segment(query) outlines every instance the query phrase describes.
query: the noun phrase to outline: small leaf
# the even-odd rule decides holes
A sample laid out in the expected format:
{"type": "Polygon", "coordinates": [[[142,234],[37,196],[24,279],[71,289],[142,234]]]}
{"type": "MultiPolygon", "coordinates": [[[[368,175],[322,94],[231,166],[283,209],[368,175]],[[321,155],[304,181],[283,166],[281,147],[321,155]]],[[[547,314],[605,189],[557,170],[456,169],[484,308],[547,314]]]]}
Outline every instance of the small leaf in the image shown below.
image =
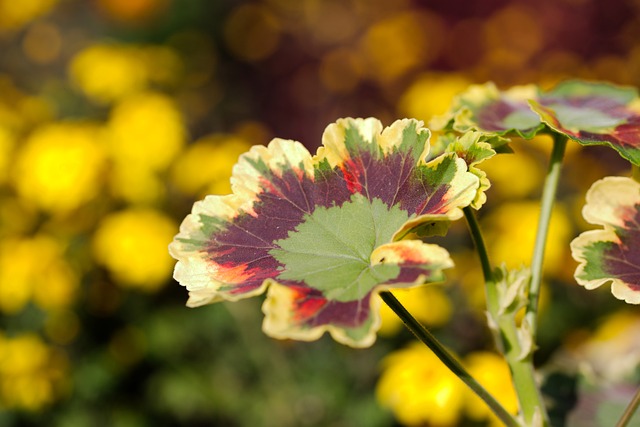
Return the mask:
{"type": "Polygon", "coordinates": [[[499,306],[498,314],[503,315],[515,315],[520,309],[527,305],[528,301],[527,296],[527,292],[531,275],[529,268],[524,268],[517,270],[508,270],[504,264],[493,273],[496,279],[496,289],[498,294],[499,306]]]}
{"type": "Polygon", "coordinates": [[[476,196],[470,206],[475,209],[480,209],[486,201],[486,196],[485,192],[489,189],[491,185],[486,173],[477,167],[481,162],[494,156],[496,152],[487,140],[495,140],[496,138],[487,136],[480,132],[467,132],[459,138],[457,138],[446,147],[445,152],[453,152],[459,157],[465,160],[470,172],[478,177],[480,184],[477,191],[476,196]]]}
{"type": "Polygon", "coordinates": [[[442,270],[453,266],[448,253],[442,248],[415,240],[400,240],[423,225],[454,220],[462,216],[461,208],[471,204],[479,184],[477,176],[467,171],[466,162],[451,152],[427,162],[429,131],[414,120],[400,120],[385,129],[377,119],[342,119],[327,127],[323,136],[323,145],[313,157],[300,143],[276,139],[266,147],[255,147],[241,157],[234,169],[232,180],[233,195],[209,196],[196,204],[170,247],[171,254],[178,260],[174,277],[189,290],[189,307],[224,300],[237,300],[269,291],[263,307],[265,332],[273,337],[313,340],[328,332],[339,342],[357,347],[372,345],[380,323],[375,294],[391,288],[405,288],[443,279],[442,270]]]}
{"type": "Polygon", "coordinates": [[[534,340],[530,324],[526,318],[524,318],[521,323],[518,327],[517,331],[518,341],[520,345],[520,353],[518,356],[518,360],[524,360],[531,355],[532,355],[536,348],[537,348],[534,340]]]}
{"type": "Polygon", "coordinates": [[[594,289],[608,282],[612,283],[612,292],[615,297],[632,304],[640,304],[640,183],[625,177],[608,177],[594,183],[588,192],[586,198],[587,202],[583,210],[583,216],[590,223],[603,226],[603,229],[586,231],[571,242],[572,257],[580,263],[574,275],[578,283],[588,289],[594,289]]]}

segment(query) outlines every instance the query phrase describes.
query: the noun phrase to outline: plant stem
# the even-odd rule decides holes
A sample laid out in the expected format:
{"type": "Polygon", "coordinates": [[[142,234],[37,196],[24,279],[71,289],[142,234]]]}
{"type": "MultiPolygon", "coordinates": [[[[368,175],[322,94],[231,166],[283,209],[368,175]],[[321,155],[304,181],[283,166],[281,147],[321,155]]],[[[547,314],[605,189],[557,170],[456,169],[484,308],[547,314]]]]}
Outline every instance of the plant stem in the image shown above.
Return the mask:
{"type": "Polygon", "coordinates": [[[531,264],[531,279],[529,291],[529,300],[526,312],[525,317],[531,329],[532,338],[535,343],[537,332],[537,321],[539,296],[542,279],[542,269],[546,243],[552,211],[557,191],[563,159],[567,141],[567,137],[560,134],[554,134],[553,148],[543,189],[541,201],[540,214],[531,264]]]}
{"type": "Polygon", "coordinates": [[[637,409],[640,405],[640,387],[638,387],[634,396],[634,397],[628,406],[620,419],[616,425],[616,427],[623,427],[627,426],[637,409]]]}
{"type": "Polygon", "coordinates": [[[539,389],[535,379],[531,354],[523,354],[523,349],[518,334],[518,329],[513,315],[500,314],[499,298],[496,283],[488,254],[480,228],[474,213],[470,207],[466,207],[463,211],[473,240],[481,262],[484,277],[487,302],[487,308],[490,319],[494,320],[497,331],[495,336],[498,348],[502,351],[511,371],[513,381],[525,425],[532,425],[536,416],[541,417],[544,426],[548,426],[549,422],[539,389]]]}
{"type": "Polygon", "coordinates": [[[429,347],[440,360],[489,406],[499,419],[508,427],[519,427],[520,425],[512,415],[481,385],[469,374],[466,370],[427,329],[414,318],[404,307],[391,292],[386,291],[379,293],[382,299],[398,316],[409,330],[422,342],[429,347]]]}

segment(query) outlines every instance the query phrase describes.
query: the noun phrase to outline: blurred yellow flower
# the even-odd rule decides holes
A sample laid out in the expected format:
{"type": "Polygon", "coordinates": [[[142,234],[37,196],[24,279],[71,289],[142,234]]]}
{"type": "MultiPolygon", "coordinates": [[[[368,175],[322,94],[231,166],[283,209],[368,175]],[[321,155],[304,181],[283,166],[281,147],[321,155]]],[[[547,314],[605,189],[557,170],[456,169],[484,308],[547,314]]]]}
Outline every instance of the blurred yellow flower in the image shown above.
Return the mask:
{"type": "Polygon", "coordinates": [[[65,213],[74,209],[94,198],[98,193],[102,184],[102,175],[105,165],[105,155],[103,147],[100,143],[100,129],[96,125],[85,123],[60,122],[41,126],[29,136],[17,154],[12,176],[17,192],[22,198],[31,202],[45,211],[53,213],[65,213]]]}
{"type": "MultiPolygon", "coordinates": [[[[506,410],[512,414],[516,415],[519,407],[516,393],[513,387],[510,371],[508,365],[504,359],[497,354],[489,352],[475,352],[468,355],[465,359],[465,364],[468,371],[481,385],[501,403],[506,410]]],[[[496,417],[486,404],[469,389],[467,389],[466,406],[466,412],[470,418],[477,420],[483,420],[488,419],[491,426],[498,427],[503,425],[501,421],[496,417]]]]}
{"type": "Polygon", "coordinates": [[[0,241],[0,311],[10,314],[16,313],[23,309],[28,302],[32,300],[43,309],[51,309],[69,306],[74,300],[78,285],[78,277],[64,257],[64,249],[62,245],[49,236],[39,235],[32,238],[8,238],[0,241]]]}
{"type": "Polygon", "coordinates": [[[69,69],[72,81],[82,90],[84,94],[94,101],[102,103],[109,103],[120,99],[127,95],[145,88],[147,81],[147,69],[140,54],[140,49],[127,45],[103,43],[101,44],[94,44],[77,53],[71,62],[69,69]]]}
{"type": "Polygon", "coordinates": [[[149,170],[158,171],[165,170],[181,150],[185,143],[186,131],[181,113],[171,98],[159,93],[147,92],[130,96],[124,99],[113,108],[108,125],[108,144],[114,161],[126,165],[131,168],[141,167],[149,170]]]}
{"type": "Polygon", "coordinates": [[[6,337],[0,333],[0,409],[9,409],[16,408],[30,410],[37,410],[53,402],[61,392],[61,388],[67,369],[67,362],[65,357],[51,349],[34,334],[26,334],[12,338],[6,337]]]}
{"type": "MultiPolygon", "coordinates": [[[[487,245],[491,256],[495,263],[505,262],[507,267],[511,269],[530,264],[536,235],[540,205],[536,202],[522,201],[524,202],[507,202],[495,208],[482,222],[486,232],[487,245]]],[[[552,213],[544,260],[544,271],[550,274],[560,274],[562,270],[567,267],[565,260],[569,249],[569,241],[572,236],[570,218],[562,205],[556,204],[552,213]]]]}
{"type": "Polygon", "coordinates": [[[118,101],[133,94],[147,89],[150,82],[165,84],[173,83],[182,71],[182,61],[174,50],[166,46],[123,44],[104,42],[93,44],[77,53],[70,62],[69,71],[71,79],[86,96],[96,102],[104,104],[118,101]]]}
{"type": "Polygon", "coordinates": [[[37,18],[51,11],[58,2],[58,0],[23,0],[19,1],[11,0],[0,0],[0,32],[3,30],[16,30],[37,18]]]}
{"type": "Polygon", "coordinates": [[[508,198],[522,198],[531,195],[537,194],[541,191],[544,174],[545,173],[544,166],[540,159],[535,157],[531,151],[523,148],[521,144],[509,144],[514,151],[514,154],[505,154],[497,155],[483,162],[481,168],[487,175],[492,184],[489,193],[489,197],[495,194],[501,197],[508,198]]]}
{"type": "MultiPolygon", "coordinates": [[[[450,320],[453,309],[451,301],[441,287],[437,285],[427,285],[413,288],[392,290],[392,293],[413,316],[425,325],[435,327],[444,325],[450,320]]],[[[378,332],[382,335],[389,336],[398,332],[402,327],[402,321],[386,304],[382,304],[380,312],[382,320],[381,328],[378,332]]]]}
{"type": "Polygon", "coordinates": [[[413,117],[426,122],[434,116],[446,113],[450,107],[453,98],[467,88],[471,82],[462,75],[453,73],[443,74],[427,73],[417,78],[403,94],[399,102],[398,109],[401,115],[407,117],[413,117]]]}
{"type": "Polygon", "coordinates": [[[249,150],[251,144],[244,139],[233,135],[210,135],[200,139],[189,145],[176,161],[171,170],[171,180],[179,190],[189,195],[200,197],[209,194],[227,194],[231,192],[230,179],[232,168],[237,162],[240,155],[249,150]]]}
{"type": "Polygon", "coordinates": [[[165,195],[165,187],[157,173],[148,169],[120,163],[116,163],[110,171],[109,180],[109,184],[112,195],[116,197],[132,204],[142,204],[149,205],[162,200],[165,195]]]}
{"type": "Polygon", "coordinates": [[[441,42],[445,28],[441,17],[424,11],[420,12],[415,10],[398,13],[373,24],[364,35],[360,44],[360,48],[367,65],[366,70],[370,72],[370,77],[381,82],[386,83],[394,81],[411,71],[431,61],[441,49],[441,42]]]}
{"type": "Polygon", "coordinates": [[[170,278],[174,262],[168,254],[167,247],[172,240],[178,226],[175,222],[160,212],[148,209],[130,209],[105,216],[93,238],[93,250],[96,261],[107,268],[111,273],[115,281],[124,286],[150,291],[157,290],[170,278]]]}
{"type": "Polygon", "coordinates": [[[376,388],[376,397],[383,406],[390,408],[401,423],[410,426],[424,425],[453,426],[460,419],[463,406],[466,386],[423,344],[417,342],[404,349],[393,352],[384,359],[382,373],[376,388]]]}

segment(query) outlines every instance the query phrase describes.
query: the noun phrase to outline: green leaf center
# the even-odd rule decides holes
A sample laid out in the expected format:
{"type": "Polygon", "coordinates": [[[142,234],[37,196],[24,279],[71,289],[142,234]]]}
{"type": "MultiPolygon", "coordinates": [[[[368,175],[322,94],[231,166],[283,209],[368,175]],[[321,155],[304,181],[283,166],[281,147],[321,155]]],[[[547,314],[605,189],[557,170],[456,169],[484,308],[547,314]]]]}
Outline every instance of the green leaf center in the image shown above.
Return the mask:
{"type": "Polygon", "coordinates": [[[524,110],[516,110],[504,118],[504,127],[508,129],[520,129],[524,130],[534,128],[540,124],[539,116],[532,111],[524,110]]]}
{"type": "Polygon", "coordinates": [[[610,115],[603,111],[591,108],[568,106],[570,105],[553,105],[552,107],[561,123],[565,128],[573,130],[581,130],[595,132],[602,132],[603,128],[613,128],[625,121],[624,120],[610,115]]]}
{"type": "Polygon", "coordinates": [[[396,278],[400,272],[400,267],[395,264],[382,264],[371,265],[370,256],[374,249],[383,244],[391,242],[392,236],[411,217],[397,206],[389,207],[379,199],[369,201],[363,194],[354,194],[349,201],[340,206],[319,207],[311,214],[306,214],[301,224],[284,239],[275,242],[280,248],[271,250],[270,254],[285,266],[277,279],[300,281],[323,292],[325,298],[343,302],[361,299],[377,285],[396,278]]]}

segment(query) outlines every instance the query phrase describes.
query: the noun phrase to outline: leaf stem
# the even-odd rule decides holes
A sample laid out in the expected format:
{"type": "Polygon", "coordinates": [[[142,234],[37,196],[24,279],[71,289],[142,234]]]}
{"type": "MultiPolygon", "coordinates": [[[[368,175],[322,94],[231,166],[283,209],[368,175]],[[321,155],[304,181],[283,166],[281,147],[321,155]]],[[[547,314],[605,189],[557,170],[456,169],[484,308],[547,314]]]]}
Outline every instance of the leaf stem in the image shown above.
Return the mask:
{"type": "Polygon", "coordinates": [[[616,425],[616,427],[623,427],[627,426],[629,422],[640,405],[640,387],[638,387],[634,396],[634,397],[628,406],[620,419],[616,425]]]}
{"type": "Polygon", "coordinates": [[[567,141],[567,137],[560,134],[554,134],[553,147],[544,186],[541,200],[540,215],[538,224],[534,249],[531,264],[531,279],[529,291],[529,300],[525,316],[531,329],[532,338],[535,342],[537,333],[537,321],[539,296],[542,279],[542,271],[546,242],[549,229],[550,221],[557,191],[563,159],[567,141]]]}
{"type": "Polygon", "coordinates": [[[549,421],[534,373],[531,354],[523,354],[523,348],[519,338],[517,325],[513,316],[501,314],[498,292],[495,279],[480,227],[473,210],[467,206],[463,211],[473,240],[481,262],[485,283],[488,316],[494,323],[496,344],[503,354],[510,368],[522,415],[526,425],[532,425],[536,418],[540,417],[543,425],[548,427],[549,421]]]}
{"type": "Polygon", "coordinates": [[[438,358],[474,392],[485,402],[502,422],[508,427],[519,427],[520,425],[512,415],[481,385],[464,368],[429,331],[410,314],[391,292],[386,291],[379,293],[382,299],[398,316],[409,330],[422,342],[430,348],[438,358]]]}

